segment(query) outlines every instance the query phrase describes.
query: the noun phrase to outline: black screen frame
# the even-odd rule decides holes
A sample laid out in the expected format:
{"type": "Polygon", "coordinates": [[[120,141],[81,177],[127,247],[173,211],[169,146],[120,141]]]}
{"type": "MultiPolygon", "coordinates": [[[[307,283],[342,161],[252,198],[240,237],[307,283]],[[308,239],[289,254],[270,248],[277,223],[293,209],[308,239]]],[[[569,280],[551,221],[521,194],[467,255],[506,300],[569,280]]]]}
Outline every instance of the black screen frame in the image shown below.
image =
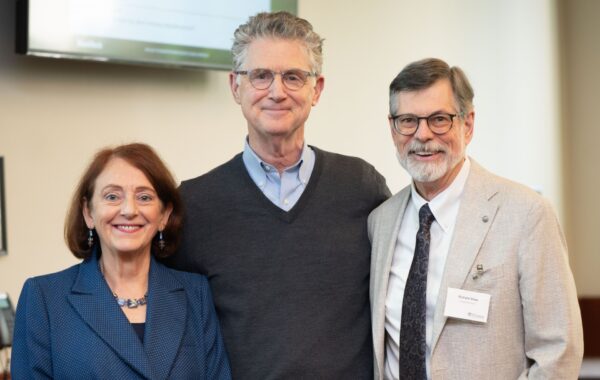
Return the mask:
{"type": "Polygon", "coordinates": [[[5,202],[5,192],[4,169],[4,158],[0,156],[0,236],[0,256],[7,255],[8,251],[7,246],[7,239],[5,202]]]}
{"type": "MultiPolygon", "coordinates": [[[[22,55],[48,58],[87,61],[172,68],[232,70],[232,58],[230,50],[195,47],[186,48],[181,56],[158,53],[154,51],[169,51],[173,49],[172,45],[157,43],[138,43],[122,40],[108,39],[108,43],[118,47],[102,52],[84,48],[71,48],[63,50],[56,48],[40,48],[30,46],[30,30],[36,26],[30,24],[30,0],[16,0],[16,23],[15,52],[22,55]],[[152,53],[146,51],[150,49],[152,53]]],[[[297,15],[298,8],[298,0],[270,0],[271,11],[277,11],[284,10],[297,15]]]]}

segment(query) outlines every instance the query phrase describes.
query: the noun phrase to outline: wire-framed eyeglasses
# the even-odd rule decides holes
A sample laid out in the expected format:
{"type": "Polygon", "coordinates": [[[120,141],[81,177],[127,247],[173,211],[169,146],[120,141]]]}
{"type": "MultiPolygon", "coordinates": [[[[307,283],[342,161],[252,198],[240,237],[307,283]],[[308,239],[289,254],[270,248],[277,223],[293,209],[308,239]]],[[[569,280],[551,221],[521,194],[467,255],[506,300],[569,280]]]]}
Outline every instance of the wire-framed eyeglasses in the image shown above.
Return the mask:
{"type": "Polygon", "coordinates": [[[412,114],[391,115],[389,118],[391,120],[394,131],[405,136],[410,136],[415,134],[420,124],[420,120],[426,120],[428,126],[432,133],[438,135],[442,135],[448,132],[453,127],[453,119],[459,114],[452,114],[440,112],[436,112],[428,116],[422,117],[412,114]]]}
{"type": "Polygon", "coordinates": [[[267,69],[257,68],[259,69],[247,70],[242,70],[234,71],[235,74],[242,75],[247,75],[250,82],[253,87],[258,90],[264,90],[270,87],[274,80],[276,75],[281,75],[282,81],[285,87],[290,90],[295,91],[301,89],[306,83],[309,77],[313,76],[316,77],[316,73],[306,71],[298,69],[292,69],[279,72],[267,69]]]}

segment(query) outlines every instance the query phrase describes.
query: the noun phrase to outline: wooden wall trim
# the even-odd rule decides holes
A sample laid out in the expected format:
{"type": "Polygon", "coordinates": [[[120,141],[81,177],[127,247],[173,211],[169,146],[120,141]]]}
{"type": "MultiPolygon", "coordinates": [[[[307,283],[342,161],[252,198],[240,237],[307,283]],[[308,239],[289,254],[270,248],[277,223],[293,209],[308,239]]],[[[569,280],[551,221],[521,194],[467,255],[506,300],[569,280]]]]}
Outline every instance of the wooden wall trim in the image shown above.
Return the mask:
{"type": "Polygon", "coordinates": [[[583,297],[578,299],[581,311],[583,325],[584,339],[584,357],[600,357],[600,297],[583,297]]]}

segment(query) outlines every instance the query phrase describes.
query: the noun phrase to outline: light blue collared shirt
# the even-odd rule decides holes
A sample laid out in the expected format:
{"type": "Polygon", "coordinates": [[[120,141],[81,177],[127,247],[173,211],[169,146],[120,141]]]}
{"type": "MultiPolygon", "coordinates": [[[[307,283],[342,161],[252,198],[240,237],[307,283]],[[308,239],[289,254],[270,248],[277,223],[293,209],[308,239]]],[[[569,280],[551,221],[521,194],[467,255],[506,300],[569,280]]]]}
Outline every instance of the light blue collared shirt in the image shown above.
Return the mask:
{"type": "Polygon", "coordinates": [[[296,204],[307,185],[315,164],[315,152],[305,143],[299,160],[291,166],[285,169],[280,175],[277,169],[273,166],[263,161],[252,149],[246,140],[242,157],[245,166],[250,176],[254,182],[267,198],[274,204],[283,210],[288,211],[296,204]]]}

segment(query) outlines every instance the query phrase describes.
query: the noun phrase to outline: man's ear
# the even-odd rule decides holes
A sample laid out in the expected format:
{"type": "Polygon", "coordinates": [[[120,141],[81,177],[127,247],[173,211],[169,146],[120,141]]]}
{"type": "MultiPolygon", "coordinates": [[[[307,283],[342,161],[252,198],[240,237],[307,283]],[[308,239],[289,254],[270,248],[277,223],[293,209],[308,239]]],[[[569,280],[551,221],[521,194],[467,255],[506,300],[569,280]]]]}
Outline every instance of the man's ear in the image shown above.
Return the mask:
{"type": "Polygon", "coordinates": [[[391,115],[388,115],[388,121],[390,129],[390,132],[393,139],[395,135],[394,125],[393,127],[394,121],[391,117],[391,115]]]}
{"type": "Polygon", "coordinates": [[[322,92],[324,88],[324,78],[321,74],[316,78],[316,82],[314,88],[314,92],[312,100],[312,106],[316,106],[317,105],[322,92]]]}
{"type": "Polygon", "coordinates": [[[464,130],[465,136],[465,144],[469,144],[473,136],[474,126],[474,122],[475,114],[474,110],[471,110],[465,117],[464,122],[465,132],[464,130]]]}
{"type": "Polygon", "coordinates": [[[230,72],[229,75],[229,83],[232,94],[234,99],[236,103],[240,104],[241,102],[240,98],[239,89],[240,86],[238,82],[238,74],[234,73],[235,72],[230,72]]]}

